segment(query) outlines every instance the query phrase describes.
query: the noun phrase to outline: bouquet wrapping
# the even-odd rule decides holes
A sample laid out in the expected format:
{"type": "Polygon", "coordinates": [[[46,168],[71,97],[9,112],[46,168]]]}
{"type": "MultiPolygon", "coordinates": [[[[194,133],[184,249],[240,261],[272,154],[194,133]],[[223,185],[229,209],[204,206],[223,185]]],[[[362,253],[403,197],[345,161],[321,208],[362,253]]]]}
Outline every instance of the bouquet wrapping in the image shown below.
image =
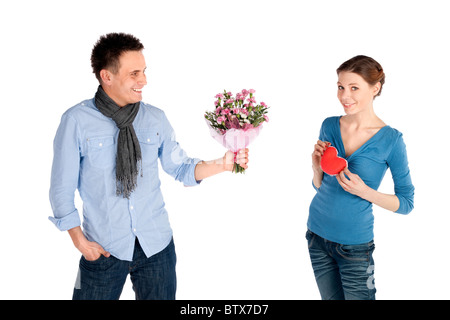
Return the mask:
{"type": "MultiPolygon", "coordinates": [[[[205,118],[210,130],[211,136],[229,150],[236,154],[239,150],[247,148],[250,143],[257,137],[261,129],[263,123],[269,121],[266,114],[269,107],[263,102],[258,104],[254,96],[255,90],[252,89],[248,90],[244,89],[233,97],[232,93],[225,91],[216,95],[215,111],[205,113],[205,118]]],[[[242,173],[246,170],[236,163],[235,163],[232,171],[242,173]]]]}

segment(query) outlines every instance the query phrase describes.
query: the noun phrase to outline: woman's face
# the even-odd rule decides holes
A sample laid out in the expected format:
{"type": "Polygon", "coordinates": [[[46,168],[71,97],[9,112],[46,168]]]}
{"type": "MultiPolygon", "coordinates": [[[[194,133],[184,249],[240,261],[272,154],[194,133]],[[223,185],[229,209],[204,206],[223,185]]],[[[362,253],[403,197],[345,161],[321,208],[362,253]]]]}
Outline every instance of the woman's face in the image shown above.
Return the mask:
{"type": "Polygon", "coordinates": [[[345,112],[349,115],[368,110],[373,107],[373,101],[374,97],[378,92],[381,85],[380,82],[373,86],[368,83],[357,73],[343,71],[338,74],[338,93],[337,95],[339,100],[344,108],[345,112]]]}

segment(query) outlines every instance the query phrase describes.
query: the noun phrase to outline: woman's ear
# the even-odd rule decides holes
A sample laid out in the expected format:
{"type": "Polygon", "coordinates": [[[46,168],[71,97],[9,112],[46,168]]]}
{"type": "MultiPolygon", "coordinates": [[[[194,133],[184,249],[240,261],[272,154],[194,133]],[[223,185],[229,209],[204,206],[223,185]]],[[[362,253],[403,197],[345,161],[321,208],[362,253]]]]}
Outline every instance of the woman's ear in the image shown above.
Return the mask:
{"type": "Polygon", "coordinates": [[[373,95],[374,97],[377,96],[380,91],[381,87],[381,82],[376,83],[373,87],[373,95]]]}

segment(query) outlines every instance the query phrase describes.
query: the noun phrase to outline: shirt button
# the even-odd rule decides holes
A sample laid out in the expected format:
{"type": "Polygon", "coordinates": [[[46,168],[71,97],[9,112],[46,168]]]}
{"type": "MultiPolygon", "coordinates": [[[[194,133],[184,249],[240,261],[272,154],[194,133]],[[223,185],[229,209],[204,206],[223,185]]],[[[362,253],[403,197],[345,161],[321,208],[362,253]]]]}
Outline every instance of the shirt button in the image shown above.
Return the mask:
{"type": "Polygon", "coordinates": [[[150,142],[151,141],[149,137],[147,140],[147,142],[150,142]]]}
{"type": "Polygon", "coordinates": [[[133,228],[133,231],[136,232],[136,228],[133,228]]]}
{"type": "Polygon", "coordinates": [[[101,148],[103,144],[101,143],[99,143],[99,145],[101,148]]]}
{"type": "Polygon", "coordinates": [[[130,206],[130,209],[133,210],[135,208],[132,206],[130,206]]]}

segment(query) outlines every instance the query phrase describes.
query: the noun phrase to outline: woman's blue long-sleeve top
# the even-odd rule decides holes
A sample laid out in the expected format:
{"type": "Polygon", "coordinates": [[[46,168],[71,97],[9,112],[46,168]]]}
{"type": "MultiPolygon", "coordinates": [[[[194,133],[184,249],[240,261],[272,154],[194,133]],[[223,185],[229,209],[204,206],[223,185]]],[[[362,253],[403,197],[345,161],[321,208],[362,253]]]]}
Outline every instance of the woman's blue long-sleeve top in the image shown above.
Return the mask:
{"type": "MultiPolygon", "coordinates": [[[[395,194],[398,198],[400,203],[397,213],[408,214],[413,209],[414,199],[414,187],[411,179],[407,156],[406,147],[400,132],[389,126],[382,127],[378,132],[351,155],[346,157],[340,129],[340,116],[327,118],[323,121],[319,136],[320,140],[330,142],[332,146],[337,148],[339,156],[347,160],[350,172],[358,174],[363,181],[370,187],[377,190],[388,168],[390,169],[394,183],[395,194]]],[[[311,203],[307,225],[311,231],[330,241],[348,245],[366,243],[372,240],[374,236],[373,229],[374,219],[372,207],[372,203],[357,196],[345,191],[339,184],[336,177],[324,173],[322,183],[311,203]]]]}

